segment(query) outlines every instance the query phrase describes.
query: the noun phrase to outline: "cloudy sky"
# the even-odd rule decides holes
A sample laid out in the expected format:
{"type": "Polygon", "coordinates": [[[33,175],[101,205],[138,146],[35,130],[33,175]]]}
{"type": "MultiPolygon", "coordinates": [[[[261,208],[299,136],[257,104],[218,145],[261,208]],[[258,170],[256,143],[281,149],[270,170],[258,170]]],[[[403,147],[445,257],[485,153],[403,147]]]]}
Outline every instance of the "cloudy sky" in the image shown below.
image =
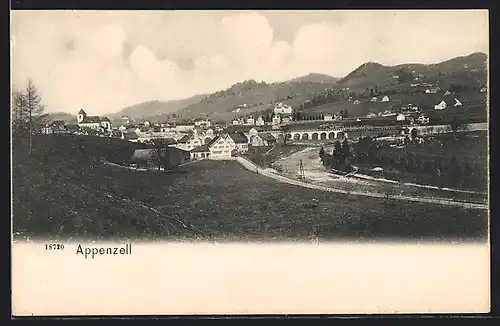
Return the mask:
{"type": "Polygon", "coordinates": [[[269,82],[283,80],[315,72],[342,77],[366,61],[374,61],[387,65],[413,62],[432,63],[479,51],[488,53],[488,20],[486,11],[322,11],[296,12],[179,11],[16,11],[11,15],[12,81],[14,88],[24,84],[30,76],[41,91],[48,111],[75,113],[83,107],[90,114],[102,114],[115,112],[126,106],[148,100],[174,100],[201,93],[210,93],[247,79],[263,80],[269,82]]]}

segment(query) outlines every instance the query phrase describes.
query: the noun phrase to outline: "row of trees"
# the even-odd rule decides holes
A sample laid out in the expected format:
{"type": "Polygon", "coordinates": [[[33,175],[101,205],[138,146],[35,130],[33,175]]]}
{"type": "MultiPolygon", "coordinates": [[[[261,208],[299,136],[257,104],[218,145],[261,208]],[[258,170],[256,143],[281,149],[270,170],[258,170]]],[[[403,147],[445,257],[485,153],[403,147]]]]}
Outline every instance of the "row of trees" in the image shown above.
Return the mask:
{"type": "MultiPolygon", "coordinates": [[[[466,187],[484,190],[485,181],[487,174],[486,165],[474,161],[461,159],[459,161],[455,155],[443,156],[426,156],[413,153],[409,150],[396,151],[379,145],[369,137],[362,137],[355,145],[353,149],[353,156],[351,162],[360,165],[366,164],[383,166],[385,169],[392,168],[404,172],[413,173],[420,182],[438,181],[438,183],[452,187],[466,187]]],[[[412,134],[412,140],[417,136],[412,134]]]]}
{"type": "Polygon", "coordinates": [[[342,143],[338,139],[334,144],[334,148],[332,154],[327,154],[322,146],[319,153],[319,155],[323,164],[326,168],[336,169],[337,170],[347,172],[351,172],[353,168],[352,167],[351,162],[353,157],[350,146],[346,138],[342,143]]]}
{"type": "Polygon", "coordinates": [[[48,114],[44,113],[45,107],[42,103],[42,98],[37,88],[31,79],[29,79],[25,87],[19,90],[15,90],[12,95],[12,106],[11,110],[12,118],[12,122],[13,142],[22,139],[28,139],[28,153],[31,154],[33,150],[33,135],[41,132],[42,127],[48,122],[48,114]]]}

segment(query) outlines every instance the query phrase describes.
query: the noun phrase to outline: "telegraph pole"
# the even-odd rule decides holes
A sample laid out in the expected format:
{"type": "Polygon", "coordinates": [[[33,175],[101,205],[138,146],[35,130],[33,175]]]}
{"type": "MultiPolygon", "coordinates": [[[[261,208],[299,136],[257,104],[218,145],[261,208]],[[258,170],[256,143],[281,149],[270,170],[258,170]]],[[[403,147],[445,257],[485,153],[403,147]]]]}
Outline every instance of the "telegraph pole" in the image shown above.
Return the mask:
{"type": "Polygon", "coordinates": [[[299,169],[300,173],[300,179],[303,181],[305,181],[305,175],[303,166],[303,162],[301,159],[300,161],[299,169]]]}

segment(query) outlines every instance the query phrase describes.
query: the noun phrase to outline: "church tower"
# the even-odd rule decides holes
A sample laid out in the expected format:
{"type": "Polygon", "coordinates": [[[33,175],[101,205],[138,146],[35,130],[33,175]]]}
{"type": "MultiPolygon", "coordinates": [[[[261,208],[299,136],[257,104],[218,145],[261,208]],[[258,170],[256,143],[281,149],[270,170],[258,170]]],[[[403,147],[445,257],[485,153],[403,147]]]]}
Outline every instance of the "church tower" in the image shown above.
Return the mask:
{"type": "Polygon", "coordinates": [[[78,112],[77,117],[77,122],[78,124],[82,122],[87,116],[86,112],[82,109],[78,112]]]}

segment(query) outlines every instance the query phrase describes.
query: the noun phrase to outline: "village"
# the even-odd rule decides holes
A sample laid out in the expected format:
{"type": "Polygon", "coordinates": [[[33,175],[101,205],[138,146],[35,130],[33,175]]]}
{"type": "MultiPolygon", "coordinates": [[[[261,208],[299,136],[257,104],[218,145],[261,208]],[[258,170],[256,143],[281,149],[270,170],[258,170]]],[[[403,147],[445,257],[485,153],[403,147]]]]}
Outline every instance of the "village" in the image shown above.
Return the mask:
{"type": "MultiPolygon", "coordinates": [[[[450,132],[453,126],[449,125],[433,125],[429,117],[418,106],[411,104],[391,103],[390,97],[386,95],[369,99],[370,103],[382,103],[387,105],[387,109],[376,114],[371,112],[363,117],[346,117],[344,111],[332,113],[325,113],[301,119],[295,108],[281,102],[275,103],[271,115],[250,114],[233,119],[229,124],[214,123],[208,117],[180,122],[152,122],[147,120],[131,122],[128,117],[122,117],[120,125],[113,125],[108,117],[91,116],[83,109],[79,111],[73,124],[58,120],[44,126],[41,132],[45,134],[62,134],[89,135],[115,138],[148,145],[158,143],[182,150],[186,159],[192,160],[206,159],[217,160],[230,159],[236,155],[246,153],[252,148],[271,147],[277,144],[293,144],[322,145],[346,138],[353,141],[368,135],[385,142],[392,142],[394,146],[402,146],[409,138],[418,137],[417,142],[424,141],[423,135],[437,133],[450,132]],[[420,132],[412,132],[413,128],[420,132]]],[[[131,161],[134,166],[149,167],[154,166],[152,149],[137,149],[131,161]]],[[[451,107],[459,107],[463,105],[455,96],[453,104],[442,100],[429,110],[443,111],[451,107]]],[[[474,128],[486,128],[481,124],[473,124],[467,129],[474,128]]],[[[427,89],[427,93],[435,93],[437,89],[427,89]]],[[[351,103],[356,106],[361,103],[358,99],[351,103]]],[[[446,91],[442,94],[449,97],[450,92],[446,91]]]]}

